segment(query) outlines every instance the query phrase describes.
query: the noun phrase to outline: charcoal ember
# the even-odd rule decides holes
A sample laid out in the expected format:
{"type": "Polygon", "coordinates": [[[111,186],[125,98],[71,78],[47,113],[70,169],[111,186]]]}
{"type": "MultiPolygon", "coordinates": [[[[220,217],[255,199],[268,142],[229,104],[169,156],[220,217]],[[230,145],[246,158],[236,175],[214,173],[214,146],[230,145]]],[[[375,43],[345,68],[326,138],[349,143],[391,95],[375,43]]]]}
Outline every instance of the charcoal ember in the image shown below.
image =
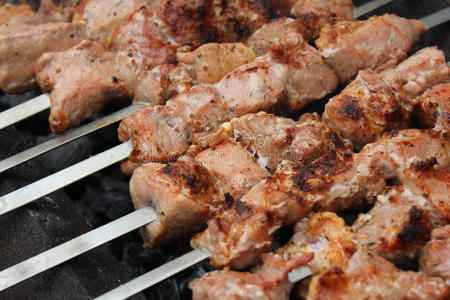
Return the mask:
{"type": "MultiPolygon", "coordinates": [[[[31,204],[0,216],[0,271],[84,233],[91,229],[77,212],[76,208],[64,192],[56,192],[31,204]]],[[[91,299],[131,279],[106,247],[100,247],[90,252],[23,282],[4,291],[0,292],[0,299],[91,299]]],[[[48,171],[44,169],[40,162],[35,160],[24,164],[0,175],[0,195],[5,194],[47,175],[48,171]]],[[[29,147],[20,137],[19,132],[13,128],[0,131],[0,160],[29,147]]],[[[143,298],[138,295],[136,299],[143,298]]]]}

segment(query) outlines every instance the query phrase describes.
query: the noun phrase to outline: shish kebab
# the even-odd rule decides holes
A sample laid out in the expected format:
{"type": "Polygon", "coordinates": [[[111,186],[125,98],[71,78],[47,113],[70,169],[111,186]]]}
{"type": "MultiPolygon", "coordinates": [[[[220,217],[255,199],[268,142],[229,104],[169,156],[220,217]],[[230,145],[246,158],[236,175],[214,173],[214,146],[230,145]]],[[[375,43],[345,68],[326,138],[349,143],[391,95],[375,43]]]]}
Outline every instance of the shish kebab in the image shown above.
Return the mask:
{"type": "MultiPolygon", "coordinates": [[[[214,85],[198,85],[168,101],[167,106],[155,106],[141,110],[123,121],[119,129],[119,136],[125,140],[130,134],[134,144],[130,157],[140,163],[151,161],[154,156],[165,162],[174,155],[179,155],[187,150],[189,139],[197,139],[197,143],[204,146],[222,138],[223,133],[228,134],[222,124],[239,115],[277,107],[285,94],[293,97],[286,103],[292,107],[303,106],[308,102],[328,93],[321,88],[335,89],[338,80],[333,72],[324,62],[316,50],[303,41],[301,35],[296,34],[295,38],[291,38],[284,42],[274,44],[269,52],[252,63],[242,66],[214,85]],[[252,78],[256,84],[244,85],[247,78],[252,78]],[[218,91],[227,92],[224,100],[218,91]],[[292,61],[288,64],[282,63],[287,59],[292,61]],[[287,82],[280,82],[280,76],[284,78],[287,82]],[[148,114],[155,114],[155,118],[149,118],[148,114]],[[177,149],[175,153],[166,152],[173,149],[177,149]],[[312,83],[316,83],[323,88],[315,87],[312,83]],[[188,132],[192,136],[185,136],[188,132]],[[305,73],[305,68],[310,70],[305,73]]],[[[424,29],[424,25],[417,21],[412,21],[391,15],[387,15],[380,17],[373,17],[366,21],[340,24],[335,26],[356,26],[359,34],[349,35],[348,30],[342,30],[342,40],[337,39],[337,43],[346,45],[356,36],[361,42],[368,43],[367,38],[358,37],[367,29],[383,33],[387,30],[389,34],[398,35],[400,31],[390,22],[398,22],[410,30],[410,36],[400,35],[404,40],[388,45],[386,50],[378,48],[369,62],[380,61],[394,63],[403,56],[424,29]],[[393,51],[392,57],[385,55],[393,51]]],[[[93,172],[119,161],[128,150],[128,144],[118,145],[116,152],[112,148],[99,156],[104,157],[97,165],[91,164],[93,158],[80,163],[84,168],[82,172],[73,172],[77,169],[76,165],[2,197],[1,196],[0,211],[5,212],[28,203],[61,187],[68,178],[55,180],[59,174],[70,172],[77,175],[70,178],[71,183],[93,172]]],[[[324,26],[322,39],[327,39],[328,35],[337,37],[334,29],[324,26]]],[[[125,168],[132,170],[135,166],[135,161],[130,164],[124,164],[125,168]]],[[[346,52],[344,47],[337,48],[343,51],[333,51],[338,55],[346,52]]],[[[351,66],[354,71],[359,67],[351,66]]],[[[382,34],[379,39],[384,39],[382,34]]]]}
{"type": "MultiPolygon", "coordinates": [[[[182,5],[184,3],[162,1],[148,5],[147,1],[131,1],[131,7],[121,7],[120,3],[113,4],[104,11],[101,4],[91,1],[85,1],[75,7],[75,22],[86,24],[86,35],[101,42],[84,42],[70,50],[46,55],[33,65],[37,64],[37,80],[44,91],[51,90],[52,111],[49,119],[52,129],[56,132],[61,132],[98,112],[108,101],[118,96],[137,97],[142,101],[147,101],[140,92],[140,86],[147,84],[146,75],[150,75],[146,70],[159,64],[175,62],[177,48],[195,48],[208,41],[227,42],[241,41],[257,29],[270,20],[269,16],[285,17],[292,6],[291,15],[299,18],[295,22],[298,30],[304,32],[305,38],[326,23],[352,19],[352,4],[350,0],[312,1],[281,1],[253,4],[231,1],[224,6],[215,6],[211,1],[207,1],[182,5]],[[73,79],[75,75],[81,73],[86,76],[76,76],[76,84],[68,84],[67,77],[73,79]],[[101,10],[99,20],[93,20],[92,11],[101,10]],[[82,63],[84,72],[76,71],[82,63]],[[119,82],[109,81],[113,75],[119,82]],[[145,4],[151,7],[138,9],[145,4]],[[88,73],[91,80],[85,80],[88,73]],[[89,58],[99,60],[90,62],[89,58]],[[309,18],[300,18],[306,14],[309,18]],[[103,38],[97,37],[101,33],[103,38]]],[[[8,125],[11,113],[20,113],[19,107],[3,114],[1,128],[8,125]]],[[[41,96],[36,99],[36,106],[42,110],[50,102],[44,103],[46,96],[41,96]]]]}
{"type": "MultiPolygon", "coordinates": [[[[44,264],[44,266],[38,261],[42,258],[36,258],[35,262],[37,260],[35,273],[30,274],[27,278],[34,275],[35,274],[39,273],[39,272],[57,264],[58,263],[47,265],[49,264],[44,264]]],[[[110,239],[109,237],[105,237],[105,239],[97,240],[96,243],[91,244],[87,247],[82,250],[79,250],[83,252],[77,252],[81,253],[98,245],[110,239]]],[[[67,258],[62,258],[61,262],[67,259],[76,255],[78,254],[70,254],[73,255],[68,257],[67,255],[68,254],[63,251],[58,253],[58,257],[61,256],[67,258]]],[[[83,243],[83,244],[85,248],[87,244],[82,242],[84,242],[83,235],[78,241],[74,241],[73,243],[68,242],[70,243],[65,244],[67,247],[74,244],[78,243],[83,243]]],[[[14,274],[16,271],[12,268],[8,270],[8,274],[14,274]]],[[[210,255],[202,251],[202,257],[205,258],[210,255]]],[[[194,256],[199,255],[199,251],[196,251],[194,256]]],[[[45,253],[40,257],[44,258],[46,256],[45,253]]],[[[25,261],[23,266],[26,266],[27,264],[25,261]]],[[[17,280],[17,275],[16,277],[12,276],[17,280]]],[[[18,280],[20,281],[24,279],[24,278],[20,279],[18,280]]],[[[90,238],[86,236],[87,240],[88,239],[90,238]]],[[[152,220],[148,220],[149,223],[152,220]]],[[[133,229],[136,228],[135,226],[133,229]]],[[[148,209],[150,208],[145,208],[148,209]]],[[[48,250],[51,251],[53,250],[48,250]]]]}
{"type": "MultiPolygon", "coordinates": [[[[223,75],[218,76],[212,73],[224,74],[235,66],[237,60],[241,63],[253,58],[250,50],[238,44],[207,44],[190,53],[179,53],[178,55],[183,64],[196,72],[199,76],[194,76],[189,72],[183,71],[185,67],[176,67],[172,65],[162,65],[149,72],[145,72],[146,76],[142,79],[147,89],[136,89],[141,98],[153,103],[159,103],[164,102],[167,96],[176,93],[180,86],[186,90],[193,82],[192,77],[197,77],[195,82],[202,82],[202,77],[207,77],[204,81],[212,83],[211,77],[218,79],[223,75]],[[214,56],[222,54],[237,58],[229,63],[230,58],[215,60],[214,56]],[[201,68],[207,65],[209,70],[205,71],[201,68]],[[139,90],[147,90],[140,94],[139,90]],[[196,57],[194,63],[192,56],[196,57]],[[192,67],[188,66],[193,63],[192,67]]],[[[97,120],[73,131],[8,158],[0,162],[0,173],[27,160],[51,150],[76,138],[87,134],[98,128],[102,128],[119,120],[145,105],[140,102],[106,117],[97,120]]],[[[332,9],[328,14],[320,14],[317,18],[313,18],[309,21],[287,19],[281,19],[268,24],[254,34],[250,40],[250,46],[256,49],[261,47],[259,41],[269,38],[279,29],[286,33],[292,32],[298,34],[317,35],[320,28],[315,22],[323,24],[329,21],[331,14],[335,14],[332,9]],[[306,25],[312,21],[314,25],[306,25]]],[[[317,14],[317,6],[308,7],[313,2],[303,1],[306,7],[301,6],[301,2],[297,2],[296,11],[297,15],[311,11],[317,14]]],[[[338,6],[334,9],[341,10],[339,19],[343,19],[352,11],[346,0],[341,3],[346,7],[340,7],[340,0],[333,5],[338,6]]],[[[144,17],[138,18],[142,13],[138,11],[130,24],[141,25],[148,25],[148,20],[143,23],[144,17]]],[[[74,105],[61,105],[65,110],[69,109],[76,119],[80,114],[72,109],[74,105]]],[[[9,122],[8,117],[0,113],[0,122],[9,122]]],[[[362,6],[360,12],[367,12],[362,6]]],[[[24,106],[32,106],[28,101],[24,106]]],[[[54,69],[57,75],[57,64],[54,69]]],[[[65,56],[64,52],[58,55],[65,56]]],[[[324,3],[320,2],[319,8],[324,3]]],[[[44,96],[40,95],[39,100],[44,96]]]]}

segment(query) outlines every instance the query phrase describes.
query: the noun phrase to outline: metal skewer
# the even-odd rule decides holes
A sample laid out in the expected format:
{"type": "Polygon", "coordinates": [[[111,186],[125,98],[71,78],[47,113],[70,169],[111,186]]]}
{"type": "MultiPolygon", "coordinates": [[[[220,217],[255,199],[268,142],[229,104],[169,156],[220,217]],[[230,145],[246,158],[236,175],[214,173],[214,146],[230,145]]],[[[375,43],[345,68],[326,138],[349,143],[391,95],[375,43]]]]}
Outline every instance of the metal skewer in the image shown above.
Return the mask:
{"type": "MultiPolygon", "coordinates": [[[[27,101],[10,109],[0,113],[0,130],[45,110],[50,108],[50,94],[43,94],[27,101]]],[[[354,17],[358,18],[394,0],[375,0],[354,9],[354,17]]]]}
{"type": "Polygon", "coordinates": [[[81,127],[77,128],[31,148],[0,161],[0,173],[1,173],[22,163],[59,147],[70,142],[88,134],[117,122],[131,114],[137,110],[146,107],[148,104],[140,102],[122,109],[102,118],[96,120],[81,127]]]}
{"type": "MultiPolygon", "coordinates": [[[[98,300],[110,300],[125,299],[166,279],[173,275],[194,265],[210,257],[210,253],[201,249],[196,249],[188,253],[161,266],[126,283],[95,299],[98,300]]],[[[302,266],[289,272],[288,277],[289,281],[296,282],[305,278],[312,274],[311,270],[306,266],[302,266]]]]}
{"type": "Polygon", "coordinates": [[[1,197],[0,198],[0,215],[20,207],[40,198],[81,179],[105,168],[128,157],[131,150],[131,145],[127,142],[126,142],[119,145],[71,166],[28,185],[1,197]]]}
{"type": "Polygon", "coordinates": [[[395,0],[375,0],[355,8],[354,11],[354,17],[357,18],[358,18],[364,15],[381,7],[395,0]]]}
{"type": "Polygon", "coordinates": [[[80,236],[20,263],[13,266],[0,272],[0,291],[12,286],[79,255],[99,246],[124,234],[145,225],[157,218],[155,210],[149,206],[138,210],[105,225],[80,236]]]}

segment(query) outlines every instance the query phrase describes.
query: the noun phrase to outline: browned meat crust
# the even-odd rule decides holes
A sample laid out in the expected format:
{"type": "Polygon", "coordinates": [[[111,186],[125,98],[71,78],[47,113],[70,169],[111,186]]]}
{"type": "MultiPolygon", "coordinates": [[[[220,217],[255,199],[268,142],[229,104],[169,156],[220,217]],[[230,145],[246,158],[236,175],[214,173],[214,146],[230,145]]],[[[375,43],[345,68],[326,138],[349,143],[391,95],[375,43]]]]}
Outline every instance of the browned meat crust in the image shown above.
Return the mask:
{"type": "Polygon", "coordinates": [[[288,274],[291,270],[303,265],[313,258],[313,253],[308,254],[285,261],[280,256],[272,254],[262,254],[263,263],[260,268],[253,272],[215,271],[191,282],[189,286],[193,291],[193,300],[237,299],[260,300],[288,300],[293,284],[288,281],[288,274]]]}
{"type": "Polygon", "coordinates": [[[405,19],[392,14],[387,14],[382,16],[374,16],[365,21],[349,22],[347,21],[339,22],[334,25],[325,25],[322,30],[319,37],[316,41],[316,45],[327,62],[333,67],[341,82],[347,82],[355,77],[359,70],[369,69],[380,71],[394,66],[400,61],[404,59],[414,43],[418,41],[420,37],[425,31],[425,26],[418,21],[405,19]]]}
{"type": "Polygon", "coordinates": [[[417,114],[420,122],[424,125],[428,127],[434,127],[445,130],[450,131],[450,83],[442,83],[444,84],[439,84],[430,89],[421,96],[416,100],[417,106],[417,114]]]}
{"type": "Polygon", "coordinates": [[[437,276],[442,278],[448,283],[450,283],[450,225],[449,225],[433,230],[431,239],[421,251],[419,261],[421,270],[431,276],[437,276]]]}

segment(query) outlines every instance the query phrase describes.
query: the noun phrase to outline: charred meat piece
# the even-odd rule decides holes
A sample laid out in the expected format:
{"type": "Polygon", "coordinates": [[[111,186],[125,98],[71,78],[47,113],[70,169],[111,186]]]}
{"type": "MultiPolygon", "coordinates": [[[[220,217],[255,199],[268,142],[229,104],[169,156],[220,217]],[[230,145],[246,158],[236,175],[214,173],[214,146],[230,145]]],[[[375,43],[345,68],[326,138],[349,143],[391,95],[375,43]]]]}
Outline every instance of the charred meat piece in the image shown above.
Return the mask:
{"type": "Polygon", "coordinates": [[[450,83],[443,83],[435,86],[427,91],[421,96],[416,100],[417,108],[417,114],[420,122],[424,125],[428,127],[434,127],[440,129],[450,131],[450,83]]]}
{"type": "Polygon", "coordinates": [[[434,84],[447,81],[449,77],[449,69],[445,61],[445,56],[443,52],[434,47],[430,47],[421,50],[404,61],[394,68],[383,73],[376,73],[370,70],[360,71],[356,79],[345,88],[339,95],[334,97],[327,103],[323,117],[326,122],[332,129],[343,137],[349,140],[358,148],[377,139],[385,132],[392,130],[406,128],[409,124],[411,110],[411,105],[406,105],[405,100],[412,102],[415,97],[434,84]],[[401,77],[403,85],[397,84],[401,77]]]}
{"type": "Polygon", "coordinates": [[[0,52],[2,57],[2,62],[0,65],[0,89],[6,92],[13,93],[21,93],[35,86],[36,81],[34,77],[36,62],[41,55],[46,52],[57,51],[68,49],[81,41],[85,36],[84,27],[78,24],[65,22],[52,23],[36,24],[0,25],[0,52]]]}
{"type": "Polygon", "coordinates": [[[84,24],[86,28],[87,34],[90,39],[106,41],[110,33],[120,24],[125,21],[136,11],[141,7],[149,3],[151,1],[141,0],[130,0],[126,1],[120,0],[82,0],[76,5],[75,10],[74,21],[84,24]]]}
{"type": "Polygon", "coordinates": [[[401,263],[415,258],[418,252],[430,238],[431,231],[435,228],[445,224],[445,219],[436,212],[434,208],[422,194],[414,194],[410,190],[402,188],[392,188],[383,195],[378,196],[376,204],[368,213],[359,215],[358,220],[354,223],[353,228],[356,232],[354,238],[359,248],[366,247],[373,253],[396,263],[401,263]]]}
{"type": "Polygon", "coordinates": [[[263,254],[261,257],[263,261],[262,265],[258,269],[251,272],[217,271],[208,273],[204,276],[191,282],[189,286],[193,291],[193,300],[199,300],[234,299],[263,300],[288,300],[293,285],[288,279],[288,273],[293,269],[305,264],[313,258],[313,253],[308,254],[285,261],[279,255],[273,254],[263,254]]]}
{"type": "Polygon", "coordinates": [[[255,52],[241,43],[208,43],[191,52],[179,52],[177,55],[177,59],[179,63],[185,66],[190,70],[193,77],[199,82],[212,84],[217,82],[230,72],[242,65],[252,62],[256,57],[255,52]]]}
{"type": "Polygon", "coordinates": [[[89,41],[84,41],[68,51],[60,52],[50,52],[45,54],[39,59],[37,67],[37,80],[44,91],[51,91],[51,111],[49,120],[52,131],[58,133],[62,132],[99,112],[111,98],[130,97],[134,83],[129,81],[133,79],[132,72],[114,53],[108,51],[98,43],[89,41]]]}
{"type": "Polygon", "coordinates": [[[146,242],[146,247],[154,247],[161,244],[165,244],[179,237],[192,234],[202,228],[222,201],[230,201],[237,200],[262,178],[269,176],[268,172],[257,165],[248,151],[237,143],[229,139],[214,147],[201,152],[201,148],[197,146],[192,146],[186,155],[182,157],[177,161],[166,165],[158,164],[145,164],[134,171],[130,184],[132,199],[137,207],[153,204],[161,214],[160,219],[157,223],[148,225],[144,230],[144,238],[146,242]],[[190,210],[185,212],[185,206],[190,210]],[[176,195],[178,189],[180,196],[176,195]]]}
{"type": "Polygon", "coordinates": [[[211,214],[211,208],[214,202],[222,201],[223,197],[215,181],[206,169],[196,164],[190,155],[194,155],[199,149],[192,149],[192,153],[174,163],[164,164],[151,163],[140,166],[134,172],[130,182],[130,191],[135,209],[150,205],[154,206],[158,213],[158,219],[141,229],[145,243],[145,247],[150,248],[167,243],[201,229],[211,214]]]}
{"type": "Polygon", "coordinates": [[[394,90],[396,94],[396,98],[403,107],[411,112],[413,107],[417,102],[416,97],[423,93],[427,89],[432,87],[437,84],[450,81],[450,68],[445,59],[445,53],[441,51],[436,47],[427,47],[422,49],[394,68],[386,70],[382,73],[385,79],[394,90]]]}
{"type": "Polygon", "coordinates": [[[338,76],[340,82],[347,82],[354,78],[359,70],[370,69],[377,71],[381,71],[394,66],[401,60],[405,58],[412,45],[418,41],[420,37],[425,31],[425,26],[418,21],[405,19],[391,14],[386,14],[382,16],[374,16],[365,21],[350,22],[346,21],[339,22],[334,25],[325,25],[321,31],[319,38],[316,41],[316,45],[327,62],[334,70],[338,76]]]}
{"type": "Polygon", "coordinates": [[[381,193],[386,186],[386,180],[393,179],[402,180],[406,169],[414,165],[420,166],[430,160],[441,168],[449,167],[450,160],[450,141],[447,133],[437,131],[408,129],[387,134],[375,143],[368,145],[358,154],[343,150],[331,150],[317,159],[300,167],[286,161],[282,163],[276,173],[271,177],[261,181],[239,200],[246,205],[246,218],[238,219],[231,206],[221,209],[208,223],[208,228],[202,233],[196,235],[191,241],[191,246],[207,249],[213,254],[211,261],[218,266],[230,265],[235,268],[242,268],[253,263],[258,255],[270,247],[274,231],[285,224],[296,222],[311,210],[320,211],[342,211],[348,209],[354,209],[367,203],[373,203],[377,195],[381,193]],[[261,221],[252,221],[259,214],[261,221]]]}
{"type": "Polygon", "coordinates": [[[165,108],[159,107],[148,108],[132,115],[124,120],[119,127],[119,138],[123,141],[131,139],[135,148],[140,150],[130,156],[130,161],[164,161],[168,154],[178,153],[182,155],[187,149],[187,145],[193,142],[202,146],[214,145],[217,141],[217,136],[223,124],[235,117],[264,110],[275,110],[287,96],[295,106],[303,104],[314,99],[318,99],[334,89],[338,82],[330,80],[331,70],[327,69],[322,61],[321,65],[316,64],[320,57],[308,50],[310,46],[299,40],[290,40],[273,47],[269,53],[258,58],[253,62],[242,66],[227,75],[220,81],[213,85],[200,84],[192,88],[189,92],[181,94],[168,101],[165,108]],[[149,115],[155,115],[164,110],[179,118],[181,126],[177,126],[177,134],[185,137],[184,148],[166,148],[166,152],[162,151],[152,152],[154,147],[150,141],[154,140],[153,144],[158,144],[163,136],[157,134],[153,135],[149,132],[158,132],[157,128],[152,129],[145,135],[142,126],[138,129],[133,129],[138,123],[147,122],[146,129],[160,122],[149,115]],[[307,74],[315,74],[314,79],[307,82],[302,73],[307,74]],[[139,131],[141,135],[135,135],[139,131]]]}
{"type": "Polygon", "coordinates": [[[193,86],[195,81],[187,69],[183,66],[170,64],[162,64],[148,71],[144,71],[139,74],[137,78],[136,85],[134,89],[133,102],[146,102],[152,105],[163,105],[172,97],[184,92],[186,92],[193,86]]]}
{"type": "Polygon", "coordinates": [[[443,227],[435,229],[431,234],[431,239],[421,251],[419,260],[420,266],[420,270],[426,273],[431,276],[440,277],[450,284],[450,225],[448,225],[443,227]]]}
{"type": "Polygon", "coordinates": [[[235,137],[257,155],[257,162],[262,166],[274,171],[282,160],[289,160],[297,164],[306,163],[320,156],[330,149],[341,146],[339,137],[333,134],[321,120],[317,114],[304,114],[298,122],[285,118],[281,118],[274,115],[263,112],[255,114],[250,114],[234,119],[230,122],[235,137]]]}
{"type": "Polygon", "coordinates": [[[314,253],[314,258],[307,264],[314,275],[334,268],[345,269],[351,257],[356,250],[356,246],[352,239],[352,232],[350,227],[346,226],[344,220],[332,212],[314,213],[311,217],[303,219],[296,223],[295,228],[295,233],[286,246],[277,250],[277,253],[281,255],[284,259],[291,259],[302,256],[308,253],[314,253]]]}
{"type": "Polygon", "coordinates": [[[254,185],[262,178],[270,176],[270,173],[256,164],[253,157],[250,152],[237,143],[231,140],[227,140],[217,145],[203,151],[196,156],[196,162],[208,170],[217,181],[222,188],[222,192],[231,195],[235,200],[239,199],[254,185]]]}
{"type": "Polygon", "coordinates": [[[371,256],[363,249],[355,253],[349,262],[348,266],[345,270],[337,269],[330,270],[314,277],[311,282],[307,299],[309,300],[322,299],[390,299],[395,300],[412,299],[447,299],[450,294],[450,289],[442,279],[429,276],[422,272],[402,271],[398,269],[394,265],[383,258],[378,256],[371,256]]]}
{"type": "Polygon", "coordinates": [[[309,40],[318,36],[321,28],[327,24],[334,24],[341,21],[353,21],[353,10],[354,6],[351,0],[300,0],[295,3],[290,12],[292,16],[301,20],[306,28],[308,28],[307,32],[308,34],[304,35],[305,39],[309,40]]]}

